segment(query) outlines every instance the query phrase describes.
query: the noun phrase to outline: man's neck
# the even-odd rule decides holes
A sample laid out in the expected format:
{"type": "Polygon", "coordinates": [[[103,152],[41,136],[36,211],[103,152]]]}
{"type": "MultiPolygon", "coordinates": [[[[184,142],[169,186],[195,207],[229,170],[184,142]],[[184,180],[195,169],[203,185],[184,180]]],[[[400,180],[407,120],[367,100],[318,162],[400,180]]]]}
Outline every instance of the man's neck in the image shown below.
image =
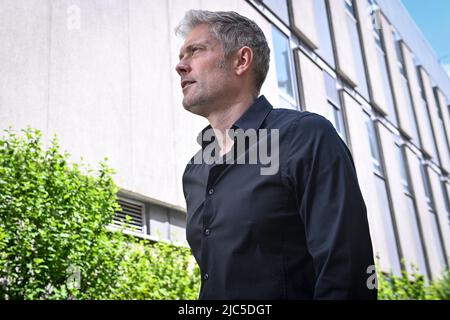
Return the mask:
{"type": "Polygon", "coordinates": [[[251,95],[247,95],[236,99],[231,103],[226,108],[218,110],[208,115],[207,119],[214,130],[216,136],[221,150],[220,154],[223,155],[229,152],[234,142],[229,136],[226,131],[231,128],[234,123],[247,111],[254,101],[254,97],[251,95]]]}
{"type": "Polygon", "coordinates": [[[224,132],[228,129],[247,111],[254,101],[254,97],[251,95],[247,95],[234,100],[222,109],[216,110],[208,115],[207,118],[211,126],[215,131],[218,130],[224,132]]]}

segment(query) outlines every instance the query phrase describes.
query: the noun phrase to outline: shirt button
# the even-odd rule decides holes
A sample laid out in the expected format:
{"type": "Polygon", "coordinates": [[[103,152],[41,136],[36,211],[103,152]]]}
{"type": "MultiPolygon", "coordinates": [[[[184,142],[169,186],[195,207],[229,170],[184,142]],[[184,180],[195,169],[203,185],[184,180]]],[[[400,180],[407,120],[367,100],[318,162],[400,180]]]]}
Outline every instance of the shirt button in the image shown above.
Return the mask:
{"type": "Polygon", "coordinates": [[[208,191],[209,195],[212,195],[214,193],[214,189],[212,188],[208,191]]]}
{"type": "Polygon", "coordinates": [[[206,273],[203,275],[203,279],[206,280],[210,279],[209,278],[209,274],[207,273],[206,273]]]}
{"type": "Polygon", "coordinates": [[[209,236],[211,232],[210,229],[209,230],[208,228],[204,230],[204,234],[207,236],[209,236]]]}

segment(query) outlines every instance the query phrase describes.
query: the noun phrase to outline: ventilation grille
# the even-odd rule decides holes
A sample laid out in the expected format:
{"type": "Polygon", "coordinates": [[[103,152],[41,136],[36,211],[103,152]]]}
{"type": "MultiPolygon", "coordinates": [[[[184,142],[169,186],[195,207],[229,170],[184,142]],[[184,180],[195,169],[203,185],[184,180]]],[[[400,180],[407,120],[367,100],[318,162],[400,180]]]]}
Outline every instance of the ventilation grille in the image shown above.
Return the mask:
{"type": "Polygon", "coordinates": [[[127,229],[139,232],[143,232],[143,213],[144,205],[131,202],[121,199],[119,199],[118,202],[121,208],[119,211],[116,211],[113,220],[113,225],[121,227],[127,224],[127,229]],[[129,220],[127,223],[127,215],[129,220]]]}

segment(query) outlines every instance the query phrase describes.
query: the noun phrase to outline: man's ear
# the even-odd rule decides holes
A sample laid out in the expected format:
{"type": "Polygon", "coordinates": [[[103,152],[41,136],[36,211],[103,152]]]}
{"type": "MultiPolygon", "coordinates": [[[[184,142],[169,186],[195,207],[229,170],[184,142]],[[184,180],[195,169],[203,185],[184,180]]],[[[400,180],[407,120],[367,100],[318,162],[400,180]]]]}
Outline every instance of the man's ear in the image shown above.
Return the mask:
{"type": "Polygon", "coordinates": [[[253,61],[253,52],[251,48],[246,46],[244,46],[238,50],[235,56],[235,63],[234,68],[236,75],[241,75],[248,71],[249,71],[253,61]]]}

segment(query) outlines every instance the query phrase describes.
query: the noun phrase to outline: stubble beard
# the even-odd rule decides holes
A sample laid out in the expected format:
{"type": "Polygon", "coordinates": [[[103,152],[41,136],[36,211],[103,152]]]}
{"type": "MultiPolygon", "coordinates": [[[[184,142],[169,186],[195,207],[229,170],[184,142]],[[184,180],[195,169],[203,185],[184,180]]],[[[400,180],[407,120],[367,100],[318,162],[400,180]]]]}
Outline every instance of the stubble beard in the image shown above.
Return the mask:
{"type": "MultiPolygon", "coordinates": [[[[201,116],[205,113],[205,109],[208,105],[210,100],[208,94],[206,94],[202,88],[188,88],[191,89],[198,89],[198,91],[196,92],[190,93],[186,93],[186,94],[182,102],[184,109],[190,112],[201,116]]],[[[195,82],[195,86],[199,86],[199,82],[195,82]]]]}
{"type": "MultiPolygon", "coordinates": [[[[191,97],[188,92],[184,97],[182,104],[185,110],[200,116],[206,116],[209,111],[211,105],[214,105],[215,100],[220,96],[220,89],[214,90],[218,88],[213,88],[209,86],[205,87],[197,81],[190,90],[194,89],[196,92],[191,92],[191,97]],[[215,90],[218,93],[214,94],[215,90]]],[[[224,72],[229,69],[229,65],[224,56],[217,64],[216,68],[224,72]]],[[[222,77],[222,82],[226,81],[226,77],[222,77]]],[[[217,83],[213,83],[212,86],[217,86],[217,83]]],[[[219,87],[223,87],[220,84],[219,87]]]]}

